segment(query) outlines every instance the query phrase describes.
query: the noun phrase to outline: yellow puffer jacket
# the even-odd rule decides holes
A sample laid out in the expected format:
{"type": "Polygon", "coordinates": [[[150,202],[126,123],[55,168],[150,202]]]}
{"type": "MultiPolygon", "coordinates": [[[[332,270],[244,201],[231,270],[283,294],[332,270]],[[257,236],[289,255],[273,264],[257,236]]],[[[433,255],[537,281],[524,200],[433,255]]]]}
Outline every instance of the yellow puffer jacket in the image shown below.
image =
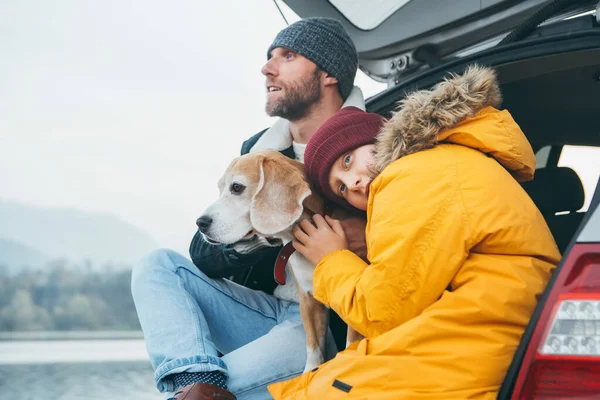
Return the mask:
{"type": "Polygon", "coordinates": [[[524,135],[509,113],[491,107],[501,102],[494,72],[483,68],[472,68],[463,75],[445,81],[430,91],[417,92],[403,101],[399,112],[386,124],[377,144],[377,162],[381,172],[371,185],[366,228],[369,265],[347,250],[334,252],[325,257],[315,269],[315,298],[332,308],[350,325],[366,337],[315,370],[291,380],[269,386],[274,399],[494,399],[536,303],[560,258],[556,245],[542,216],[517,181],[532,179],[536,159],[524,135]]]}

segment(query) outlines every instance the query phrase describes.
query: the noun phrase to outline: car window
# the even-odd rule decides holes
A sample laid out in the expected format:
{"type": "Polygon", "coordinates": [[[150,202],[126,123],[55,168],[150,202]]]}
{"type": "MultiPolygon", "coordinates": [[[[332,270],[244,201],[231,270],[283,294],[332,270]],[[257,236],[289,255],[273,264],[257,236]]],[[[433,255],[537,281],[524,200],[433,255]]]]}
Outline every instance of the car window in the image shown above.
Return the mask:
{"type": "Polygon", "coordinates": [[[360,29],[365,30],[373,30],[394,13],[407,4],[411,0],[372,0],[368,2],[352,0],[328,0],[332,5],[353,24],[360,29]]]}
{"type": "Polygon", "coordinates": [[[562,150],[561,155],[559,159],[558,166],[567,167],[571,168],[577,173],[581,180],[584,188],[585,197],[584,206],[578,211],[587,211],[589,206],[600,176],[600,147],[588,146],[579,146],[565,145],[562,150]]]}
{"type": "Polygon", "coordinates": [[[546,168],[548,163],[549,155],[550,157],[551,145],[546,145],[548,146],[544,146],[537,151],[535,155],[536,157],[536,169],[546,168]]]}

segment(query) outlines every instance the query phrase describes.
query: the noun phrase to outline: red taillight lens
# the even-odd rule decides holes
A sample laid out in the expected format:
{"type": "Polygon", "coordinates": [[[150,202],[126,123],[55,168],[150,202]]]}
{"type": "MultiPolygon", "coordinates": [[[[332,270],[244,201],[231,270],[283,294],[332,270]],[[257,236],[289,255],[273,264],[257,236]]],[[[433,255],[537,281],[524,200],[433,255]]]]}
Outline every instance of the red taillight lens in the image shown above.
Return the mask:
{"type": "Polygon", "coordinates": [[[526,384],[521,394],[520,399],[586,399],[592,398],[597,399],[600,394],[600,363],[598,359],[592,360],[573,359],[569,360],[547,360],[543,361],[539,360],[535,360],[527,377],[526,384]]]}
{"type": "Polygon", "coordinates": [[[583,399],[600,398],[600,244],[578,244],[573,247],[552,288],[540,316],[524,357],[514,389],[512,399],[583,399]]]}

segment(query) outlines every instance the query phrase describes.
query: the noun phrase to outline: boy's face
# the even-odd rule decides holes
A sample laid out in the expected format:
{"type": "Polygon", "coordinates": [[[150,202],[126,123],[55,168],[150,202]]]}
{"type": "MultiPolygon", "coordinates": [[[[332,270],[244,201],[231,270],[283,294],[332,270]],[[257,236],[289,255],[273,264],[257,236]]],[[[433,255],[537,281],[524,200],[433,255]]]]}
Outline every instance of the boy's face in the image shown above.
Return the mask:
{"type": "Polygon", "coordinates": [[[367,207],[369,192],[369,187],[372,180],[372,166],[374,162],[373,152],[375,147],[372,143],[360,147],[344,154],[335,161],[330,172],[329,179],[329,183],[332,190],[335,194],[345,199],[349,204],[358,209],[366,211],[367,207]]]}

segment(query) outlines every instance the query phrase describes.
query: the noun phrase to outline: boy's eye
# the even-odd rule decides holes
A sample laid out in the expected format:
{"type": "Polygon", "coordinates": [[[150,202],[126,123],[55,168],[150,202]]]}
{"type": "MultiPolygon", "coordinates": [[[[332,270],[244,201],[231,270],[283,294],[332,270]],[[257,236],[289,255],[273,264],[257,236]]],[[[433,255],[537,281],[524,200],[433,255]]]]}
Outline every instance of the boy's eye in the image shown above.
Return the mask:
{"type": "Polygon", "coordinates": [[[343,160],[344,166],[348,166],[350,162],[351,158],[351,156],[350,155],[346,155],[343,160]]]}

